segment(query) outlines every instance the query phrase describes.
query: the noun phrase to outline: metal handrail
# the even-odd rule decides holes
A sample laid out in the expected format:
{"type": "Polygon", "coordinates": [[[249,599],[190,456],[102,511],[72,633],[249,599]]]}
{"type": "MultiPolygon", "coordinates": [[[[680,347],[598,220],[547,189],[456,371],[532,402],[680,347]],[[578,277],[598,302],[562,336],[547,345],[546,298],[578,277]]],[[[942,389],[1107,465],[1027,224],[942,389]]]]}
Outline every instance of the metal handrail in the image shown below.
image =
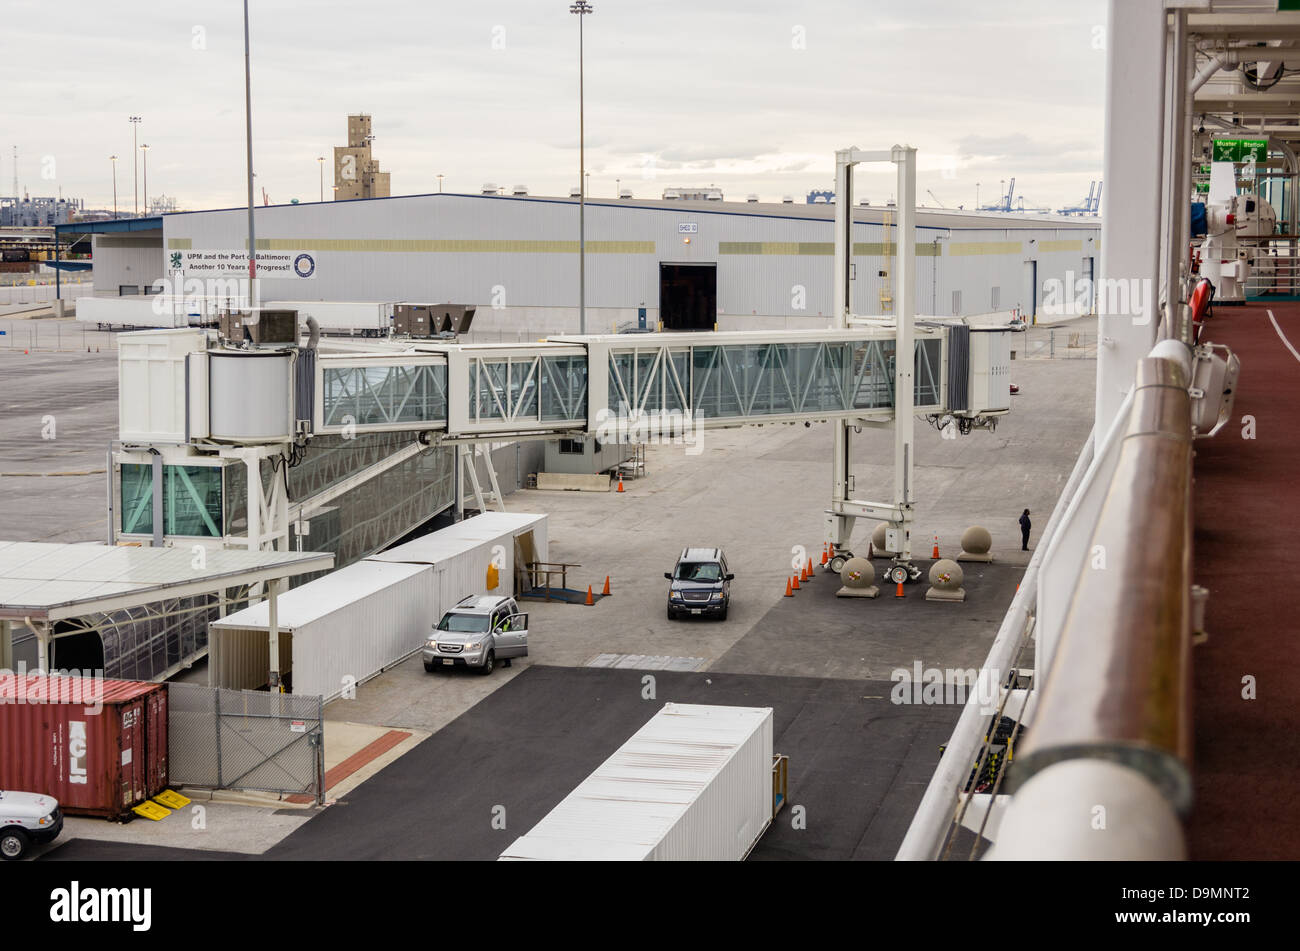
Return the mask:
{"type": "MultiPolygon", "coordinates": [[[[925,792],[895,859],[905,861],[930,861],[938,858],[954,822],[954,812],[985,732],[988,716],[983,710],[978,691],[972,690],[946,746],[944,754],[925,792]]],[[[980,676],[993,675],[996,680],[976,682],[1001,682],[1025,635],[1037,597],[1038,577],[1043,555],[1060,527],[1065,511],[1078,490],[1093,460],[1097,434],[1094,428],[1082,447],[1074,468],[1060,496],[987,656],[980,676]]]]}
{"type": "Polygon", "coordinates": [[[1186,369],[1176,360],[1151,356],[1139,362],[1132,412],[1113,478],[1089,546],[1093,556],[1083,568],[1041,694],[1027,743],[1017,755],[1015,773],[1009,780],[1017,788],[1052,763],[1081,758],[1109,760],[1133,768],[1153,783],[1180,814],[1189,810],[1191,798],[1190,620],[1191,616],[1191,406],[1186,369]]]}

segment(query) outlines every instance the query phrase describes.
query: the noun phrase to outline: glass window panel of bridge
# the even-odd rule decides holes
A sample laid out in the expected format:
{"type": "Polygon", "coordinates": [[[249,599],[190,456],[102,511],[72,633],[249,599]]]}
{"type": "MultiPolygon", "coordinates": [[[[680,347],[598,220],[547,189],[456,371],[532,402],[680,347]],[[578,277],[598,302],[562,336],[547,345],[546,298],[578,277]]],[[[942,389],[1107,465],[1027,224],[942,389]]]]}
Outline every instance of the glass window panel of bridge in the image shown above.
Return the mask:
{"type": "Polygon", "coordinates": [[[607,400],[610,411],[620,416],[629,414],[636,401],[635,378],[634,374],[635,352],[611,352],[607,400]]]}
{"type": "Polygon", "coordinates": [[[580,356],[564,356],[560,357],[543,357],[540,370],[541,376],[540,382],[542,419],[551,421],[577,419],[584,419],[587,414],[587,359],[580,356]]]}
{"type": "Polygon", "coordinates": [[[508,361],[494,361],[472,360],[470,366],[470,399],[477,419],[505,419],[509,405],[508,388],[508,361]]]}
{"type": "Polygon", "coordinates": [[[125,464],[121,465],[120,484],[120,511],[121,515],[120,532],[126,534],[153,534],[152,487],[152,466],[145,464],[125,464]]]}
{"type": "Polygon", "coordinates": [[[692,347],[692,409],[694,415],[711,419],[715,418],[736,417],[742,415],[742,398],[735,379],[724,364],[723,348],[718,346],[692,347]]]}
{"type": "Polygon", "coordinates": [[[538,401],[539,397],[538,378],[540,359],[509,360],[510,400],[509,405],[515,418],[526,419],[538,419],[538,401]]]}
{"type": "Polygon", "coordinates": [[[222,468],[217,466],[177,466],[169,465],[164,467],[164,513],[165,533],[170,536],[220,537],[222,522],[222,468]]]}
{"type": "Polygon", "coordinates": [[[942,362],[942,340],[937,338],[927,338],[915,340],[914,387],[914,402],[917,407],[938,405],[940,401],[940,373],[942,362]]]}
{"type": "Polygon", "coordinates": [[[894,356],[896,345],[894,340],[868,340],[853,346],[852,361],[849,370],[850,394],[853,408],[874,408],[889,407],[893,405],[894,356]]]}
{"type": "Polygon", "coordinates": [[[323,416],[326,425],[335,426],[348,424],[348,415],[356,425],[379,425],[410,422],[443,422],[446,417],[446,367],[439,365],[424,365],[327,368],[323,371],[324,390],[323,416]]]}

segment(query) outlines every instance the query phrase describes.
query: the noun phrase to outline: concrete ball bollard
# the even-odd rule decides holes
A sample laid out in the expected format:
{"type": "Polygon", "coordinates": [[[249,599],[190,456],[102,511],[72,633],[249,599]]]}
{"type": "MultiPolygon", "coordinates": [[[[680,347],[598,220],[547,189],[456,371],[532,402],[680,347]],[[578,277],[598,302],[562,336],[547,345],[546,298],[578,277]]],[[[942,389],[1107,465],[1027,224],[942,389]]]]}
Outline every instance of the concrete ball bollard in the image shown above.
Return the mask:
{"type": "Polygon", "coordinates": [[[940,559],[931,566],[929,573],[930,588],[926,591],[926,600],[953,601],[964,601],[966,593],[962,586],[964,575],[962,568],[952,559],[940,559]]]}
{"type": "Polygon", "coordinates": [[[986,528],[977,525],[966,528],[961,538],[961,551],[957,559],[958,561],[971,562],[991,563],[994,559],[991,553],[992,541],[991,534],[986,528]]]}
{"type": "Polygon", "coordinates": [[[854,557],[847,561],[840,574],[844,586],[836,592],[836,597],[876,598],[879,594],[879,589],[875,584],[875,570],[868,558],[854,557]]]}

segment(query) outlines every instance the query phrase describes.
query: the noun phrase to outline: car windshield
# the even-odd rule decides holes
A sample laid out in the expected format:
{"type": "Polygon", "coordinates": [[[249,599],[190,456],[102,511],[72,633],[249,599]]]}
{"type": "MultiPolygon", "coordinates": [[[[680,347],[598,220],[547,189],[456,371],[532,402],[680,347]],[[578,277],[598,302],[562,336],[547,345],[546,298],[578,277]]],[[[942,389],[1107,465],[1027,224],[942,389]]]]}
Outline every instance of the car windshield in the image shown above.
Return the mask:
{"type": "Polygon", "coordinates": [[[676,576],[678,580],[701,582],[715,582],[721,580],[722,574],[720,566],[716,563],[680,563],[677,568],[676,576]]]}
{"type": "Polygon", "coordinates": [[[489,618],[485,615],[473,615],[450,612],[443,617],[438,626],[438,630],[460,633],[478,633],[487,631],[489,618]]]}

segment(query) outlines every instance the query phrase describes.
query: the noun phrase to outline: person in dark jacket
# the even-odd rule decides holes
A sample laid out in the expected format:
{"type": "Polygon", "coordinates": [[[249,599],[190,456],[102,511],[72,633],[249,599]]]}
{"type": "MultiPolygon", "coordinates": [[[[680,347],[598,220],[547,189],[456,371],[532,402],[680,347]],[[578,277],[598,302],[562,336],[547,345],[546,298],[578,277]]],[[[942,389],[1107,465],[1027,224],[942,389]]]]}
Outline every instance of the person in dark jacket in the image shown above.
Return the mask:
{"type": "Polygon", "coordinates": [[[1022,535],[1022,551],[1028,551],[1028,542],[1031,529],[1030,511],[1026,507],[1019,519],[1022,535]]]}

